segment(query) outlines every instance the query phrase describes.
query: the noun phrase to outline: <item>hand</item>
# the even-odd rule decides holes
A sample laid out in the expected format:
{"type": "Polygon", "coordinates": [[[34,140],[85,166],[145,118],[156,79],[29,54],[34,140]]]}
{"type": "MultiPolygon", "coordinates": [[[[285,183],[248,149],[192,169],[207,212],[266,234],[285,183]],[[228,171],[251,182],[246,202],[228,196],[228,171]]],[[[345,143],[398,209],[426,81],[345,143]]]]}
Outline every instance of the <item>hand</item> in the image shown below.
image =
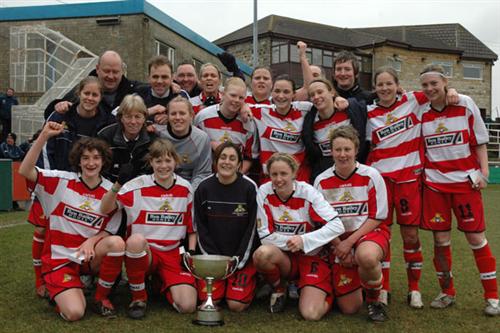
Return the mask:
{"type": "Polygon", "coordinates": [[[121,166],[119,172],[117,183],[123,186],[126,182],[133,178],[134,174],[134,166],[130,163],[126,163],[121,166]]]}
{"type": "Polygon", "coordinates": [[[346,110],[348,108],[349,104],[348,100],[341,97],[337,96],[334,101],[334,108],[335,108],[342,111],[342,110],[346,110]]]}
{"type": "Polygon", "coordinates": [[[224,52],[217,54],[217,56],[221,62],[226,68],[229,72],[233,72],[234,73],[239,71],[239,69],[235,58],[231,53],[224,51],[224,52]]]}
{"type": "Polygon", "coordinates": [[[81,255],[85,256],[84,257],[83,262],[87,262],[91,261],[94,257],[95,256],[94,245],[95,245],[92,239],[87,239],[87,240],[83,242],[77,250],[77,258],[81,255]]]}
{"type": "Polygon", "coordinates": [[[306,55],[307,44],[306,43],[302,41],[298,41],[297,44],[298,51],[299,53],[299,57],[305,57],[306,55]]]}
{"type": "Polygon", "coordinates": [[[240,117],[243,123],[247,123],[249,121],[253,119],[253,115],[251,110],[249,106],[245,103],[244,103],[240,110],[240,117]]]}
{"type": "Polygon", "coordinates": [[[154,117],[154,122],[161,125],[166,125],[168,122],[168,115],[164,113],[160,114],[156,114],[154,117]]]}
{"type": "Polygon", "coordinates": [[[301,236],[296,235],[294,236],[293,236],[289,239],[288,240],[286,244],[288,248],[292,253],[297,252],[303,250],[303,245],[304,247],[303,241],[301,236]]]}
{"type": "Polygon", "coordinates": [[[351,250],[353,245],[346,239],[346,240],[341,241],[340,243],[336,245],[334,253],[341,261],[346,260],[347,257],[348,259],[348,255],[351,255],[351,250]]]}
{"type": "Polygon", "coordinates": [[[56,112],[62,114],[66,113],[73,104],[74,103],[72,103],[68,101],[61,101],[56,104],[54,109],[55,109],[56,112]]]}
{"type": "Polygon", "coordinates": [[[454,88],[448,88],[446,96],[446,104],[449,105],[454,105],[458,104],[459,100],[459,96],[457,92],[454,88]]]}
{"type": "Polygon", "coordinates": [[[65,125],[65,123],[59,123],[51,121],[47,122],[43,128],[42,132],[39,134],[45,136],[46,138],[50,138],[57,135],[61,134],[63,132],[65,125]]]}
{"type": "Polygon", "coordinates": [[[180,85],[176,84],[178,83],[172,82],[170,87],[172,91],[174,94],[178,94],[180,93],[182,89],[181,89],[180,85]]]}
{"type": "Polygon", "coordinates": [[[340,264],[345,267],[349,267],[347,268],[354,266],[355,262],[354,261],[354,255],[353,257],[352,253],[349,253],[344,260],[341,259],[340,264]]]}
{"type": "Polygon", "coordinates": [[[154,115],[159,114],[166,113],[167,110],[166,107],[159,104],[156,105],[149,108],[148,109],[148,115],[154,115]]]}

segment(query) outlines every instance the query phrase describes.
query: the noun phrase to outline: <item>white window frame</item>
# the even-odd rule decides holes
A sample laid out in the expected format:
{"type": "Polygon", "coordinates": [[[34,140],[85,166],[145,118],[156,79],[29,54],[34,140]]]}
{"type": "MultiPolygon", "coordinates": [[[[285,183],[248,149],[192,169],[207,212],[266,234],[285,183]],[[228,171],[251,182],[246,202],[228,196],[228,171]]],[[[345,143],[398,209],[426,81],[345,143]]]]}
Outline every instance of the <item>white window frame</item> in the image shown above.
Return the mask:
{"type": "Polygon", "coordinates": [[[386,61],[387,65],[395,70],[396,72],[400,73],[402,69],[402,67],[403,61],[399,58],[392,57],[388,57],[386,61]]]}
{"type": "Polygon", "coordinates": [[[483,64],[477,63],[468,63],[464,62],[463,64],[462,62],[463,72],[463,78],[467,80],[483,80],[484,67],[483,64]],[[480,72],[480,76],[478,77],[469,77],[465,76],[465,68],[469,68],[478,69],[480,72]]]}
{"type": "Polygon", "coordinates": [[[442,66],[445,72],[445,77],[448,78],[452,78],[454,73],[453,66],[453,62],[451,61],[433,61],[432,64],[442,66]],[[449,73],[448,75],[447,68],[449,68],[449,73]]]}
{"type": "Polygon", "coordinates": [[[163,55],[167,57],[171,63],[175,65],[175,48],[165,43],[158,40],[155,40],[155,54],[158,55],[163,55]],[[163,46],[167,48],[167,54],[164,54],[160,53],[160,47],[163,46]]]}

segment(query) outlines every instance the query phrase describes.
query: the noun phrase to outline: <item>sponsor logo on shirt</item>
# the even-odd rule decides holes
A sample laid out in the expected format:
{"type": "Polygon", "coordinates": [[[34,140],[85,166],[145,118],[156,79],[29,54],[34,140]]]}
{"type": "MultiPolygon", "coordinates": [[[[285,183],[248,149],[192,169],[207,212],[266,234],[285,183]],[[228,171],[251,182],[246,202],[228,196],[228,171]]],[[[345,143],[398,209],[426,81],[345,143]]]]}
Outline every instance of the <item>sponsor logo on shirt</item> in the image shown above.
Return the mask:
{"type": "Polygon", "coordinates": [[[321,151],[323,156],[331,156],[331,146],[329,141],[328,140],[320,143],[319,142],[319,147],[321,151]]]}
{"type": "Polygon", "coordinates": [[[277,129],[272,129],[270,134],[270,138],[275,140],[276,141],[284,142],[289,143],[296,143],[299,141],[300,137],[300,133],[292,133],[277,129]]]}
{"type": "Polygon", "coordinates": [[[464,144],[464,138],[462,132],[448,132],[450,133],[436,135],[425,138],[425,143],[427,148],[437,148],[450,146],[464,144]]]}
{"type": "Polygon", "coordinates": [[[333,207],[338,213],[341,217],[352,216],[362,215],[366,215],[368,212],[368,208],[366,204],[364,203],[349,203],[347,204],[339,204],[333,205],[333,207]]]}
{"type": "Polygon", "coordinates": [[[100,228],[103,222],[103,217],[89,212],[83,211],[67,206],[65,206],[63,210],[63,216],[69,220],[72,221],[87,225],[87,226],[96,228],[100,228]]]}
{"type": "Polygon", "coordinates": [[[146,215],[146,224],[162,224],[179,225],[183,224],[183,214],[181,213],[169,212],[171,213],[165,212],[148,212],[146,215]]]}
{"type": "Polygon", "coordinates": [[[305,232],[305,224],[299,224],[275,223],[275,231],[280,233],[283,234],[293,235],[304,234],[305,232]]]}
{"type": "Polygon", "coordinates": [[[397,120],[394,116],[389,123],[388,125],[386,121],[387,126],[377,130],[375,132],[379,140],[381,141],[396,135],[413,127],[414,123],[411,117],[401,118],[403,119],[397,120]]]}

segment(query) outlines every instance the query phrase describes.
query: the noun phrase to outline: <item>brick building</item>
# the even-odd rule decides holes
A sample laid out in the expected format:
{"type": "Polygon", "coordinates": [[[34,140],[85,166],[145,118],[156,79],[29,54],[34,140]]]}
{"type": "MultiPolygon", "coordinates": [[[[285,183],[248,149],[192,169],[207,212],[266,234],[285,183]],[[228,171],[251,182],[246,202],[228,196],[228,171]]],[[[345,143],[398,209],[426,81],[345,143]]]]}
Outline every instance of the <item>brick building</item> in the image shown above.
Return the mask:
{"type": "MultiPolygon", "coordinates": [[[[385,65],[393,66],[399,73],[401,84],[406,90],[419,89],[418,78],[420,72],[425,65],[431,63],[439,63],[444,67],[451,85],[460,92],[471,96],[477,103],[484,117],[491,115],[492,67],[498,56],[460,24],[442,24],[349,29],[308,22],[275,15],[270,15],[258,21],[259,55],[260,64],[270,66],[275,73],[288,73],[296,80],[300,82],[302,77],[296,45],[299,40],[305,41],[309,48],[308,52],[309,62],[323,67],[327,77],[331,77],[333,59],[336,52],[344,49],[352,51],[359,57],[361,65],[359,81],[364,88],[371,89],[372,73],[379,67],[385,65]]],[[[218,45],[234,54],[238,58],[251,64],[252,56],[252,25],[248,25],[214,41],[218,45]]]]}

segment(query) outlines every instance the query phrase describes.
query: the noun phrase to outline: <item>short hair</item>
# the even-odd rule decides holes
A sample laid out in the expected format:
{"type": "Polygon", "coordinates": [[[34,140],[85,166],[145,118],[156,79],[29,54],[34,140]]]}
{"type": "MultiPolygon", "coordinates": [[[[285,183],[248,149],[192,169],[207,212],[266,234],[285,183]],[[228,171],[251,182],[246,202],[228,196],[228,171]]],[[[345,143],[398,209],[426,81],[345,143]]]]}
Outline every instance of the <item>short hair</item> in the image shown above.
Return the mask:
{"type": "Polygon", "coordinates": [[[167,114],[169,113],[170,105],[174,103],[180,103],[185,104],[188,109],[189,113],[192,115],[194,114],[193,107],[190,101],[186,98],[180,95],[178,95],[168,102],[167,107],[167,114]]]}
{"type": "Polygon", "coordinates": [[[425,68],[421,71],[420,75],[422,75],[429,72],[435,72],[440,73],[445,79],[445,73],[444,69],[441,65],[435,64],[429,64],[424,67],[425,68]]]}
{"type": "Polygon", "coordinates": [[[272,81],[273,79],[273,72],[269,66],[262,65],[258,65],[260,66],[255,67],[251,74],[251,79],[253,79],[254,75],[257,70],[261,70],[262,69],[268,71],[270,75],[272,81]]]}
{"type": "Polygon", "coordinates": [[[151,58],[148,64],[148,73],[151,73],[151,68],[153,67],[168,66],[172,74],[173,72],[173,66],[171,62],[166,56],[162,55],[159,55],[152,58],[151,58]]]}
{"type": "Polygon", "coordinates": [[[332,83],[327,79],[323,77],[319,77],[319,78],[314,79],[310,82],[309,87],[314,83],[321,83],[325,85],[327,87],[328,91],[332,91],[335,96],[337,93],[332,83]]]}
{"type": "Polygon", "coordinates": [[[199,77],[202,77],[202,75],[205,69],[209,68],[207,67],[211,67],[215,68],[218,74],[219,78],[221,78],[221,73],[217,65],[213,64],[214,63],[206,62],[208,63],[204,63],[200,68],[199,75],[199,77]]]}
{"type": "Polygon", "coordinates": [[[360,143],[358,131],[352,126],[350,125],[345,125],[331,130],[329,134],[329,141],[332,148],[333,146],[333,141],[338,138],[342,138],[347,139],[353,142],[355,146],[356,150],[359,150],[360,143]]]}
{"type": "Polygon", "coordinates": [[[380,74],[385,73],[387,73],[393,77],[396,84],[399,84],[399,78],[397,72],[394,68],[387,66],[382,66],[377,69],[374,75],[373,82],[374,85],[376,85],[377,78],[380,74]]]}
{"type": "Polygon", "coordinates": [[[175,164],[180,164],[180,160],[179,156],[176,151],[174,146],[170,140],[158,138],[149,146],[147,155],[146,155],[145,159],[150,162],[156,158],[160,158],[166,155],[170,156],[177,163],[175,164]]]}
{"type": "Polygon", "coordinates": [[[232,142],[228,141],[226,141],[222,143],[215,149],[214,154],[214,159],[213,163],[214,165],[214,169],[216,169],[216,166],[219,159],[224,149],[229,148],[234,149],[237,155],[238,163],[241,163],[243,160],[243,158],[241,150],[237,145],[232,142]]]}
{"type": "Polygon", "coordinates": [[[224,90],[225,90],[230,86],[236,86],[241,87],[246,89],[247,88],[245,83],[241,78],[237,77],[231,77],[227,79],[224,84],[224,90]]]}
{"type": "Polygon", "coordinates": [[[95,76],[88,76],[86,77],[80,81],[78,85],[75,93],[77,98],[85,87],[89,84],[97,84],[98,87],[101,94],[102,96],[103,92],[103,89],[101,81],[95,76]]]}
{"type": "Polygon", "coordinates": [[[88,151],[97,150],[101,156],[103,164],[100,174],[109,169],[112,164],[112,152],[109,146],[106,142],[101,139],[92,137],[85,137],[76,141],[73,145],[69,153],[68,157],[69,163],[74,171],[81,172],[80,160],[83,153],[86,149],[88,151]]]}
{"type": "Polygon", "coordinates": [[[135,111],[143,114],[145,120],[148,116],[147,108],[142,97],[136,94],[131,94],[125,96],[120,105],[116,116],[118,120],[121,120],[123,116],[131,113],[135,111]]]}
{"type": "Polygon", "coordinates": [[[278,161],[282,161],[286,163],[291,169],[294,174],[298,171],[299,165],[296,159],[290,154],[286,153],[276,152],[270,157],[266,163],[267,172],[269,173],[271,168],[272,164],[278,161]]]}
{"type": "Polygon", "coordinates": [[[343,50],[336,55],[333,62],[333,68],[335,69],[336,64],[338,63],[342,63],[346,62],[351,61],[353,68],[355,76],[357,76],[359,72],[360,67],[359,62],[355,54],[349,51],[343,50]]]}
{"type": "Polygon", "coordinates": [[[287,74],[281,74],[274,79],[273,84],[273,89],[276,82],[281,81],[286,81],[290,83],[292,87],[292,89],[295,93],[296,87],[296,85],[294,80],[287,74]]]}
{"type": "Polygon", "coordinates": [[[7,134],[7,138],[8,137],[10,136],[14,141],[14,143],[17,139],[17,135],[13,132],[11,132],[7,134]]]}

